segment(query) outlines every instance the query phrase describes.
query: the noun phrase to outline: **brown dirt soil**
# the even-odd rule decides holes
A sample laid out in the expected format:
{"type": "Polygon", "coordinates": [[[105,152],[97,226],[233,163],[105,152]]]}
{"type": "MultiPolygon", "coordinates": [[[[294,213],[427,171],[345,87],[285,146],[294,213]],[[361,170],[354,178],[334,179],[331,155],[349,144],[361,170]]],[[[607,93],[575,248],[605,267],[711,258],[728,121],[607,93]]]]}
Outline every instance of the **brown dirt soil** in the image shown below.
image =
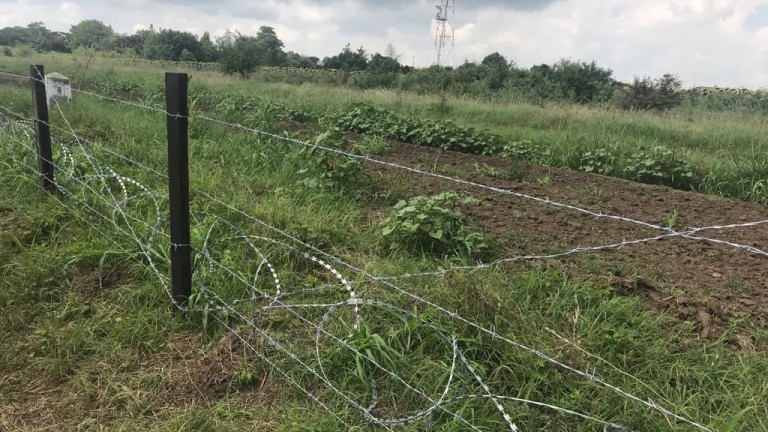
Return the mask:
{"type": "Polygon", "coordinates": [[[170,384],[163,397],[158,399],[152,411],[160,412],[177,407],[194,405],[207,406],[215,403],[228,394],[235,394],[250,407],[263,406],[269,403],[273,398],[275,390],[265,377],[254,377],[256,383],[239,389],[235,382],[236,375],[242,370],[242,361],[245,350],[240,340],[231,333],[205,349],[201,348],[201,337],[194,332],[184,336],[175,337],[172,346],[177,355],[170,357],[165,356],[147,360],[143,366],[168,371],[170,378],[170,384]]]}
{"type": "MultiPolygon", "coordinates": [[[[641,296],[654,308],[670,312],[681,319],[696,323],[700,337],[708,339],[721,337],[733,322],[740,320],[768,329],[768,257],[745,250],[704,241],[676,237],[646,243],[626,246],[614,251],[592,252],[558,260],[572,279],[596,282],[624,294],[641,296]]],[[[736,224],[768,220],[768,208],[755,204],[729,201],[700,194],[574,171],[530,164],[519,165],[513,168],[519,181],[488,177],[490,167],[501,173],[509,172],[512,161],[391,142],[391,151],[380,159],[468,180],[490,186],[584,208],[596,213],[617,215],[665,227],[674,211],[678,215],[676,229],[736,224]]],[[[578,247],[592,247],[657,236],[665,232],[636,224],[593,216],[501,193],[369,163],[367,170],[384,174],[386,188],[399,188],[410,196],[452,191],[477,198],[480,202],[464,210],[474,223],[500,245],[504,257],[562,252],[578,247]]],[[[696,235],[747,245],[768,251],[768,223],[754,227],[705,231],[696,235]]],[[[735,337],[738,348],[747,349],[752,346],[749,338],[735,337]]]]}

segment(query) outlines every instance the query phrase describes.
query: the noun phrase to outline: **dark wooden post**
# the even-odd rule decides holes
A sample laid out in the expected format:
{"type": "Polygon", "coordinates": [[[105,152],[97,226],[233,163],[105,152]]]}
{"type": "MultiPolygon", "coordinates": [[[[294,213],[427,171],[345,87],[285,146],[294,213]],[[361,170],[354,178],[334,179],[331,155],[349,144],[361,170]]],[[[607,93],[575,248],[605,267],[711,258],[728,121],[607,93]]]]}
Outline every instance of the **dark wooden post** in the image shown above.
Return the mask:
{"type": "Polygon", "coordinates": [[[188,74],[165,73],[167,123],[170,218],[172,290],[174,311],[179,312],[186,306],[188,299],[191,294],[192,276],[192,262],[190,238],[190,219],[188,155],[188,74]]]}
{"type": "Polygon", "coordinates": [[[35,120],[35,126],[36,144],[39,170],[41,177],[42,187],[49,192],[56,190],[54,166],[51,143],[49,120],[48,104],[45,81],[44,69],[44,65],[30,65],[31,86],[32,90],[35,120]]]}

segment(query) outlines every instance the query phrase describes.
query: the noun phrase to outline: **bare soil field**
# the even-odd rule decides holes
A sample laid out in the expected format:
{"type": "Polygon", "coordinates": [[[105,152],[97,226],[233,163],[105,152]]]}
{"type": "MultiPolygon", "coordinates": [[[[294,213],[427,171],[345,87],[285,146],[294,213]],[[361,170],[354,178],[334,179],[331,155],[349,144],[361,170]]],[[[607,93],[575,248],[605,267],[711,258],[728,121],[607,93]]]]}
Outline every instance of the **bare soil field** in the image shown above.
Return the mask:
{"type": "MultiPolygon", "coordinates": [[[[575,255],[558,261],[573,279],[592,281],[623,294],[642,296],[651,307],[670,312],[683,320],[695,322],[701,338],[717,338],[735,321],[744,320],[764,328],[768,326],[768,262],[763,255],[726,245],[680,237],[624,246],[615,250],[575,255]]],[[[768,219],[768,210],[760,205],[729,201],[701,194],[636,183],[614,178],[532,164],[509,166],[511,161],[391,142],[391,152],[379,159],[411,167],[420,167],[490,186],[584,208],[596,213],[614,215],[663,226],[673,221],[675,230],[747,223],[768,219]],[[502,173],[516,171],[520,181],[506,180],[486,175],[489,171],[502,173]]],[[[382,172],[386,180],[384,188],[399,187],[414,195],[454,191],[480,199],[479,205],[469,206],[464,210],[472,222],[499,244],[505,257],[557,253],[580,247],[594,247],[659,236],[663,231],[628,222],[603,218],[511,195],[369,163],[369,173],[382,172]]],[[[715,229],[702,231],[698,236],[741,244],[764,250],[768,249],[768,223],[746,228],[715,229]]],[[[751,347],[751,341],[739,338],[736,342],[742,348],[751,347]]]]}

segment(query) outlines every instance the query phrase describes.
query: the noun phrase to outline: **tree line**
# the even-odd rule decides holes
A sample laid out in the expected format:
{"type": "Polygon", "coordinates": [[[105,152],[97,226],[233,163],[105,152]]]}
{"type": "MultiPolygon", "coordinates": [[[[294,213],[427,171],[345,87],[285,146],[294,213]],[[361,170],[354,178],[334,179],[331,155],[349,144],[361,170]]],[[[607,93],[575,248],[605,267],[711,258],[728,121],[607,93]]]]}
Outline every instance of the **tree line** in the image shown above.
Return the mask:
{"type": "Polygon", "coordinates": [[[41,21],[24,26],[0,28],[0,45],[5,56],[28,55],[34,52],[60,52],[65,53],[83,51],[111,53],[154,60],[193,62],[218,62],[223,72],[248,77],[263,66],[311,69],[328,69],[359,73],[349,84],[359,88],[396,88],[423,93],[487,96],[497,94],[513,94],[530,101],[568,101],[577,103],[614,102],[620,107],[628,109],[663,110],[679,104],[682,82],[670,73],[658,79],[638,78],[630,85],[616,81],[611,70],[590,62],[563,60],[550,65],[542,64],[527,68],[520,67],[497,52],[486,56],[480,63],[467,61],[456,68],[435,67],[415,69],[401,64],[393,47],[389,46],[385,55],[378,53],[370,54],[362,47],[354,50],[349,43],[338,54],[321,59],[285,50],[285,45],[272,27],[262,26],[254,36],[229,31],[214,39],[207,31],[200,37],[188,32],[150,27],[131,35],[118,33],[99,20],[84,20],[64,32],[50,31],[41,21]]]}

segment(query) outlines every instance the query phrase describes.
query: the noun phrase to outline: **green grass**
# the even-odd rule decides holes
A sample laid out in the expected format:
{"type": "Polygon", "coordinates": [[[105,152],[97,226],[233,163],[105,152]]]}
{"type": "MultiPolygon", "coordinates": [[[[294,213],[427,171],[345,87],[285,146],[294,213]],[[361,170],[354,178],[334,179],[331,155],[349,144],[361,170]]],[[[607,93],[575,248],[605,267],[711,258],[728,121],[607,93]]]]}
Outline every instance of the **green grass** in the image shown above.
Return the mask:
{"type": "MultiPolygon", "coordinates": [[[[214,240],[209,256],[243,274],[229,274],[198,256],[198,275],[208,292],[197,290],[191,314],[172,315],[167,295],[132,236],[121,232],[130,226],[144,239],[156,216],[148,202],[141,199],[124,206],[134,219],[108,222],[112,208],[102,187],[117,187],[111,183],[93,183],[96,191],[84,190],[75,179],[62,175],[59,182],[75,194],[48,196],[36,186],[34,175],[10,158],[34,165],[28,149],[11,140],[23,137],[0,133],[0,243],[0,429],[32,430],[50,427],[61,430],[378,430],[298,361],[326,370],[328,380],[345,395],[366,407],[374,402],[371,383],[375,381],[382,415],[404,416],[429,407],[421,397],[373,365],[372,360],[398,373],[408,384],[438,399],[451,372],[453,334],[461,351],[495,394],[540,401],[585,413],[638,430],[694,430],[549,363],[380,283],[363,282],[357,290],[362,298],[389,303],[412,313],[364,305],[362,327],[355,331],[348,307],[329,315],[326,330],[346,343],[323,334],[315,351],[315,328],[286,310],[262,313],[239,278],[251,279],[260,259],[219,216],[237,225],[245,233],[287,241],[255,221],[255,217],[296,236],[303,242],[377,275],[416,272],[454,265],[457,260],[389,251],[378,230],[381,202],[390,199],[374,191],[377,178],[310,188],[305,179],[325,173],[307,149],[205,123],[193,122],[190,135],[192,187],[221,199],[242,214],[193,192],[194,245],[199,248],[210,229],[214,240]],[[297,356],[292,359],[263,340],[263,331],[297,356]],[[298,383],[327,406],[327,411],[290,382],[298,383]],[[220,322],[237,330],[240,340],[220,322]]],[[[648,399],[717,430],[747,410],[735,430],[768,431],[768,359],[763,352],[734,350],[735,327],[716,341],[695,340],[692,326],[646,308],[641,300],[619,294],[596,283],[576,283],[554,267],[548,271],[523,268],[420,277],[397,282],[403,288],[504,337],[535,348],[642,398],[648,399]]],[[[691,144],[715,127],[717,115],[704,114],[689,125],[682,112],[663,117],[578,107],[491,106],[469,101],[452,104],[455,121],[526,139],[579,140],[645,139],[669,145],[677,134],[691,144]]],[[[163,173],[165,169],[164,116],[83,96],[62,111],[76,133],[95,142],[93,146],[54,131],[74,151],[77,173],[88,174],[94,170],[82,157],[92,154],[161,197],[167,193],[165,180],[110,153],[118,153],[163,173]]],[[[320,112],[348,102],[362,100],[424,116],[433,98],[325,88],[254,83],[196,72],[192,81],[201,88],[260,95],[301,111],[320,112]]],[[[320,287],[337,281],[331,274],[290,249],[254,239],[267,252],[285,288],[320,287]]],[[[602,427],[542,408],[505,401],[512,419],[524,430],[593,431],[602,427]]],[[[455,400],[444,408],[459,414],[482,430],[503,430],[507,425],[489,400],[455,400]]],[[[752,140],[761,147],[757,117],[734,118],[718,131],[731,130],[736,153],[752,140]]],[[[1,86],[2,105],[28,114],[31,107],[27,90],[1,86]]],[[[115,67],[115,78],[161,82],[161,72],[134,67],[115,67]]],[[[484,391],[461,367],[448,398],[484,391]]],[[[298,303],[343,302],[347,291],[338,287],[296,299],[298,303]]],[[[468,427],[439,409],[430,419],[433,430],[458,431],[468,427]]],[[[149,248],[161,275],[168,275],[167,244],[158,239],[149,248]]],[[[321,322],[328,308],[305,308],[300,314],[314,323],[321,322]]],[[[275,289],[267,272],[253,286],[266,291],[275,289]]],[[[765,346],[765,329],[751,329],[758,346],[765,346]]],[[[67,128],[58,110],[52,110],[52,124],[67,128]]],[[[426,423],[421,421],[395,430],[424,430],[426,423]]],[[[353,281],[356,273],[331,262],[353,281]]],[[[267,120],[263,126],[279,130],[282,124],[267,120]]]]}
{"type": "MultiPolygon", "coordinates": [[[[663,115],[651,113],[627,112],[608,107],[550,103],[543,106],[520,103],[494,103],[468,98],[460,99],[444,96],[417,95],[391,90],[358,91],[350,88],[308,84],[298,85],[237,79],[212,72],[192,71],[192,94],[206,94],[206,99],[217,99],[217,107],[230,120],[240,120],[266,102],[275,102],[294,111],[321,117],[337,112],[350,104],[363,102],[386,108],[403,115],[454,121],[461,125],[492,132],[511,142],[524,142],[538,153],[536,161],[549,165],[579,169],[583,154],[604,148],[617,155],[616,164],[628,159],[643,148],[662,146],[673,150],[697,168],[696,184],[680,186],[707,193],[764,204],[768,203],[768,142],[765,138],[768,125],[761,110],[706,110],[687,104],[663,115]],[[243,103],[250,100],[258,103],[243,109],[243,103]],[[241,101],[226,105],[236,97],[241,101]]],[[[135,64],[115,63],[108,59],[96,58],[89,64],[88,59],[56,54],[22,58],[1,59],[3,69],[25,74],[28,62],[46,63],[49,70],[57,70],[96,86],[100,92],[122,97],[127,90],[144,103],[162,104],[162,70],[142,62],[135,64]]]]}

